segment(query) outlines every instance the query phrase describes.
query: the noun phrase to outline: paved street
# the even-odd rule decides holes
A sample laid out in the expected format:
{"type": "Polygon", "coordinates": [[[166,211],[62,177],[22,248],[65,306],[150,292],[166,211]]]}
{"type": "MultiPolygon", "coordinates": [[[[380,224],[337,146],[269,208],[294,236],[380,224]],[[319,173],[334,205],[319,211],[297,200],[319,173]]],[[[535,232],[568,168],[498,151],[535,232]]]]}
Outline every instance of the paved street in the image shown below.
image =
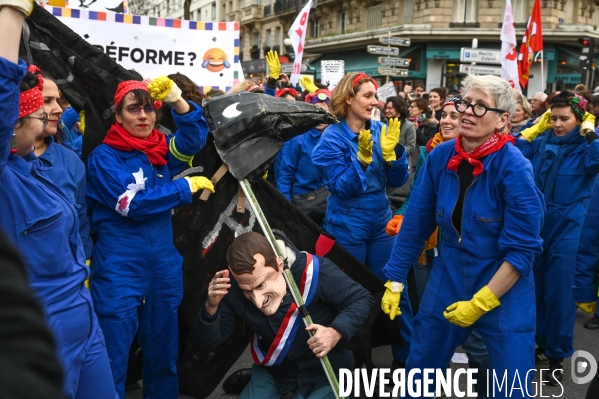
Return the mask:
{"type": "MultiPolygon", "coordinates": [[[[582,328],[583,324],[591,317],[577,310],[575,344],[575,348],[579,350],[584,350],[592,354],[595,358],[599,358],[599,331],[592,331],[582,328]]],[[[564,364],[564,391],[563,395],[560,387],[552,387],[544,385],[542,389],[542,395],[546,397],[560,397],[566,399],[584,399],[588,384],[582,385],[577,385],[573,383],[570,372],[570,358],[564,364]]],[[[381,347],[374,350],[374,358],[375,364],[379,367],[390,367],[391,361],[390,347],[381,347]]],[[[242,368],[251,367],[252,362],[248,349],[231,369],[230,373],[242,368]]],[[[222,381],[218,388],[209,397],[209,399],[234,399],[238,395],[230,395],[223,392],[221,387],[222,381]]],[[[131,391],[127,394],[127,399],[141,399],[141,390],[131,391]]],[[[536,397],[541,397],[541,393],[538,390],[538,372],[532,389],[537,391],[536,397]]],[[[179,399],[193,399],[193,397],[187,395],[181,394],[179,399]]],[[[451,364],[454,370],[465,365],[451,364]]],[[[460,347],[457,352],[462,352],[460,347]]],[[[543,365],[537,365],[538,369],[543,365]]]]}

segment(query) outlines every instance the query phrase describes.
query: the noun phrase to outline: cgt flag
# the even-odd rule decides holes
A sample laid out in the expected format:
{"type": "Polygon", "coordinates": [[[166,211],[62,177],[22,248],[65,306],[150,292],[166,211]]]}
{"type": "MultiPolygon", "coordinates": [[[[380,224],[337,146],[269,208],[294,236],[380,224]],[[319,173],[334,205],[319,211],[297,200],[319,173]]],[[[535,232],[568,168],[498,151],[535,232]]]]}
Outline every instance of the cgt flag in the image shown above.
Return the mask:
{"type": "Polygon", "coordinates": [[[535,52],[541,52],[542,56],[543,46],[541,16],[540,1],[536,0],[535,1],[531,17],[529,19],[525,33],[522,42],[518,59],[518,63],[520,82],[521,87],[526,87],[529,79],[531,65],[533,61],[535,52]]]}
{"type": "Polygon", "coordinates": [[[305,38],[307,30],[307,26],[310,9],[312,6],[312,0],[309,0],[300,12],[291,27],[288,33],[294,49],[295,56],[292,73],[289,81],[294,85],[298,84],[301,68],[304,48],[305,38]]]}
{"type": "Polygon", "coordinates": [[[517,57],[517,43],[511,4],[511,0],[506,0],[506,8],[500,38],[502,43],[501,52],[501,77],[507,80],[511,86],[521,92],[519,81],[517,57]]]}

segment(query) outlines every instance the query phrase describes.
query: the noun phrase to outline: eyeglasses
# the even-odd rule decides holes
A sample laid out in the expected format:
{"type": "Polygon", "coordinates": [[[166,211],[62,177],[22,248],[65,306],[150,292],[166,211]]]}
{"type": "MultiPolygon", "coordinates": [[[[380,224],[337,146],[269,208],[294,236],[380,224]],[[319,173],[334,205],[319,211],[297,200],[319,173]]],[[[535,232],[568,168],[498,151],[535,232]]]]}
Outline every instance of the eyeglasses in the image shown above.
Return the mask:
{"type": "Polygon", "coordinates": [[[146,114],[151,114],[155,113],[155,106],[151,105],[148,105],[144,107],[137,106],[133,105],[134,106],[125,107],[126,110],[131,114],[136,115],[140,113],[142,109],[143,109],[146,114]]]}
{"type": "Polygon", "coordinates": [[[483,117],[488,111],[492,111],[500,113],[505,113],[506,111],[500,109],[488,107],[481,103],[472,104],[467,102],[463,100],[457,100],[455,103],[455,107],[457,111],[461,113],[465,113],[468,108],[472,108],[473,114],[478,117],[483,117]]]}
{"type": "Polygon", "coordinates": [[[49,121],[49,117],[47,113],[44,112],[42,117],[25,116],[24,118],[27,118],[41,120],[42,122],[42,126],[44,129],[47,125],[49,121]]]}

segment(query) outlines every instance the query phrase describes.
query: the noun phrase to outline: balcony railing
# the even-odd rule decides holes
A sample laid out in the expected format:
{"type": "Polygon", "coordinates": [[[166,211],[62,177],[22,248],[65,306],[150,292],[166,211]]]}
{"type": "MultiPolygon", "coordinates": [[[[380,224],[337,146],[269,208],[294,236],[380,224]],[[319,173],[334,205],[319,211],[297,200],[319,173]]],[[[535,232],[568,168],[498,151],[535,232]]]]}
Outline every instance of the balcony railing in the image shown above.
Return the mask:
{"type": "Polygon", "coordinates": [[[277,0],[274,4],[274,12],[275,14],[289,11],[293,10],[294,12],[297,8],[299,3],[300,10],[307,2],[307,0],[277,0]]]}

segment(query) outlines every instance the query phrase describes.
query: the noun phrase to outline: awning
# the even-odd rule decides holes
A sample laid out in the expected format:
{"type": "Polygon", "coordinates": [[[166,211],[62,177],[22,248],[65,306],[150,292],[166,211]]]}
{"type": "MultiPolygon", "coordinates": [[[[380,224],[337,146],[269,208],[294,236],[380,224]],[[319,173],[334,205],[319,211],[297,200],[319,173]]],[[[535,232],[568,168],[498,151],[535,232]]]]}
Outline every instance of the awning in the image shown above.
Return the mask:
{"type": "MultiPolygon", "coordinates": [[[[426,50],[426,59],[436,59],[459,60],[460,58],[462,47],[471,48],[471,43],[462,43],[455,45],[450,45],[438,43],[428,44],[426,50]]],[[[553,44],[544,43],[544,60],[549,61],[555,60],[555,48],[553,44]]],[[[499,41],[496,43],[485,43],[479,44],[479,48],[500,49],[501,44],[499,41]]],[[[520,46],[518,45],[518,51],[520,46]]]]}

